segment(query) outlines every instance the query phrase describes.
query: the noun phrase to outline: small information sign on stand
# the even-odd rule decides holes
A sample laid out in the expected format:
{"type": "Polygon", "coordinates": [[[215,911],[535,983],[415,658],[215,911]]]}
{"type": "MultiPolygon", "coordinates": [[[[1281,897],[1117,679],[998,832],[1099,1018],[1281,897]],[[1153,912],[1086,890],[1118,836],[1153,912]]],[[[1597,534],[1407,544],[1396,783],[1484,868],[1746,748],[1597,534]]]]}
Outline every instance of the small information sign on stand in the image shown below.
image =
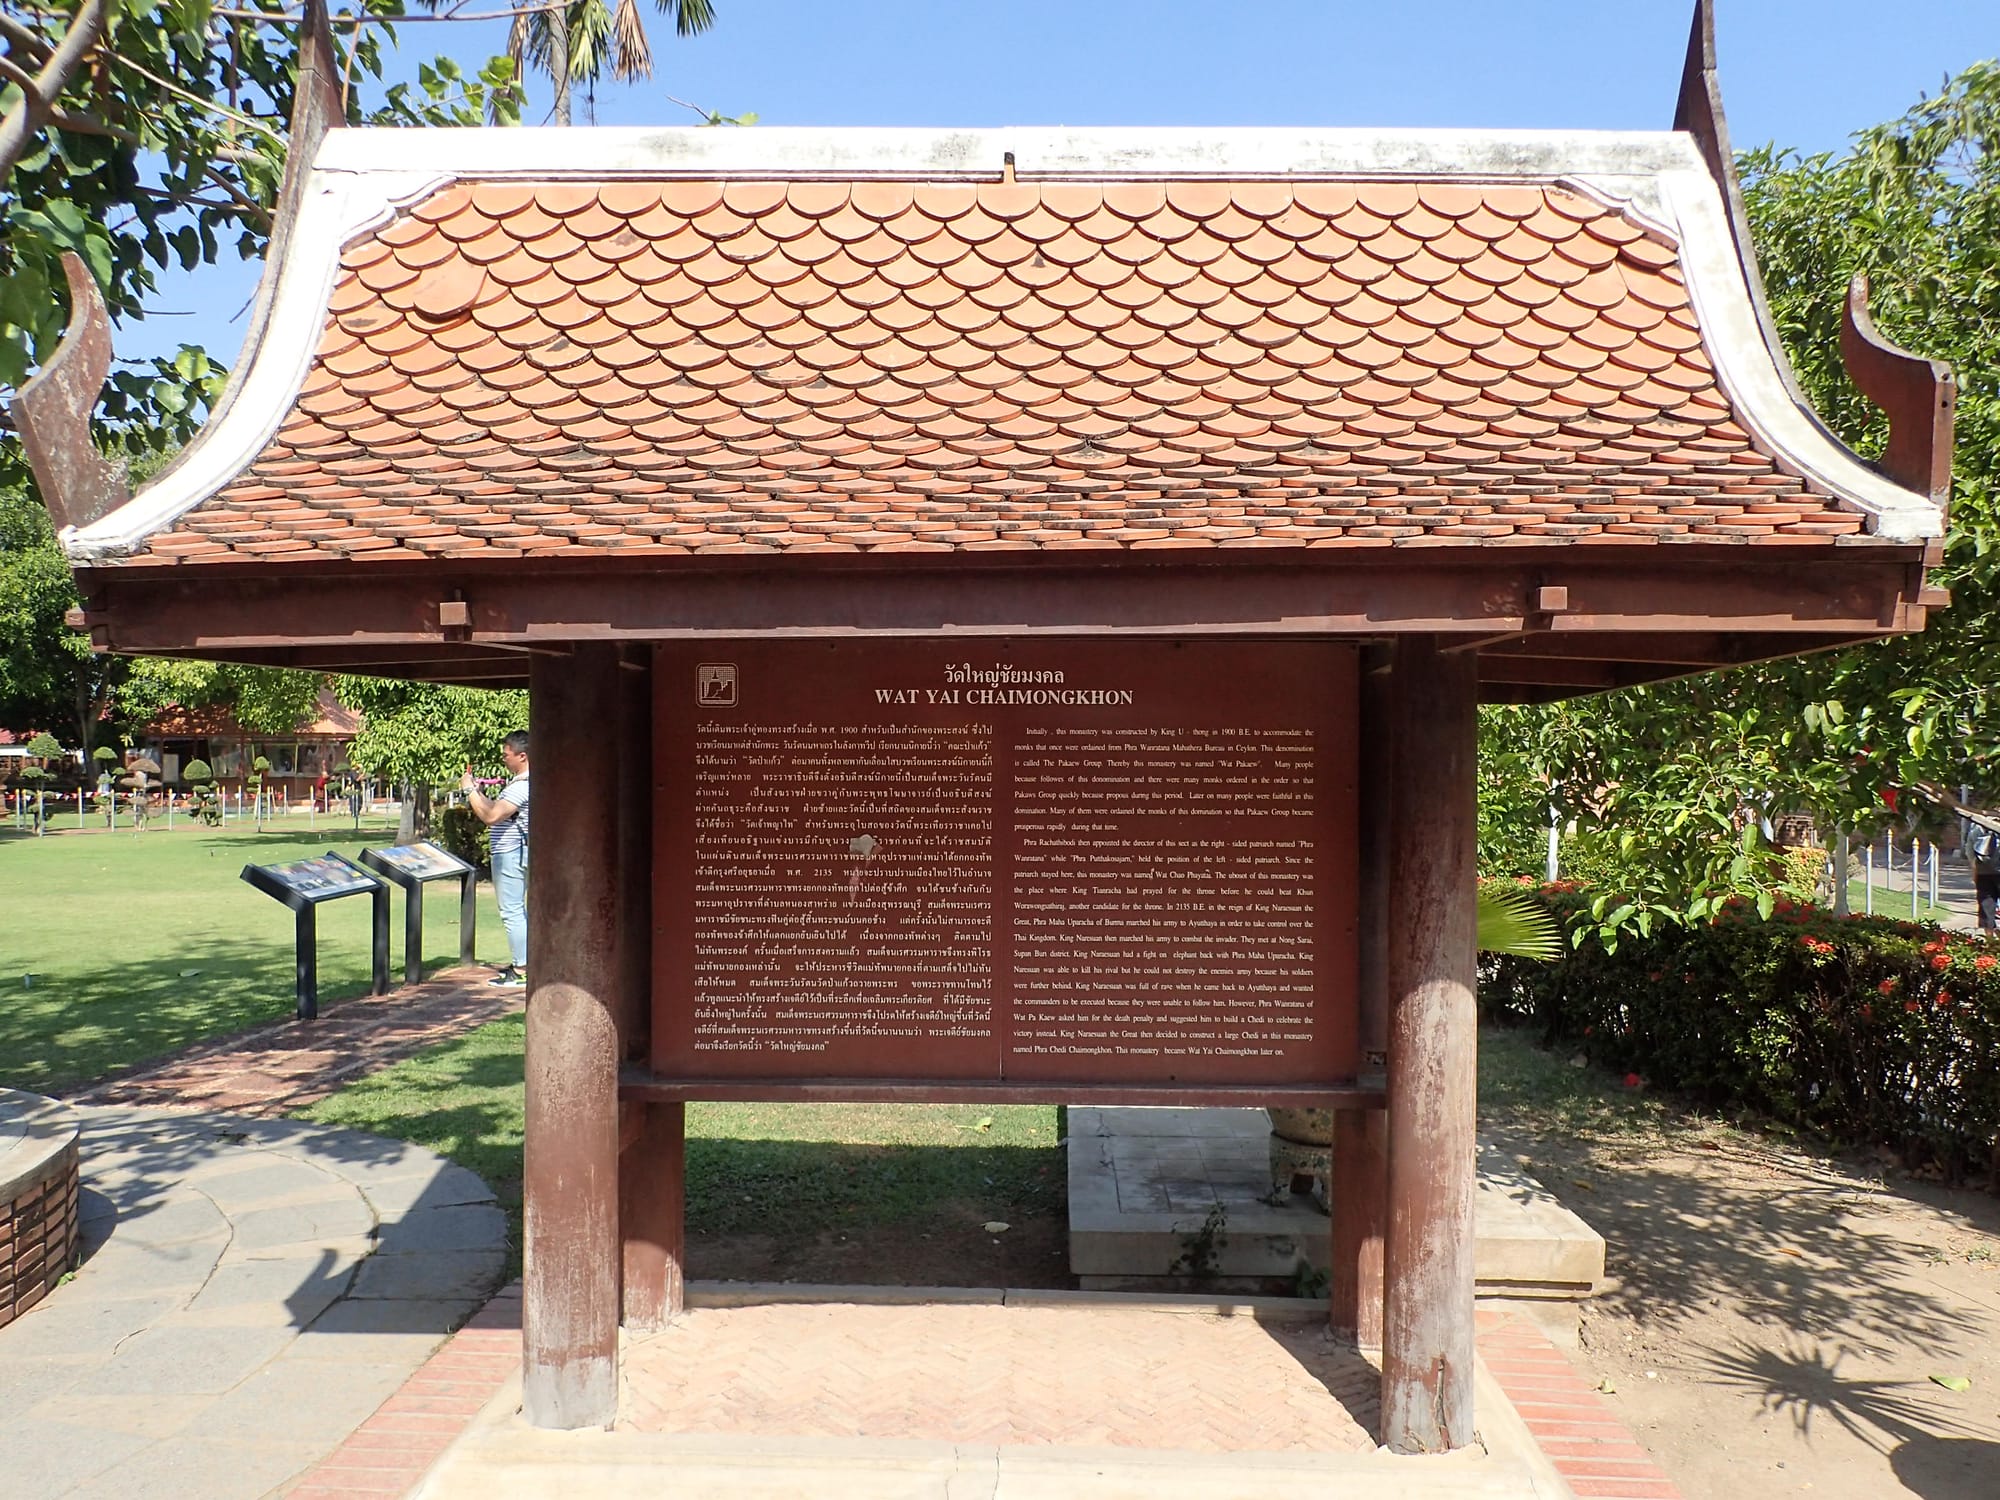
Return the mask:
{"type": "Polygon", "coordinates": [[[296,976],[297,1014],[301,1020],[317,1016],[316,907],[323,902],[363,893],[372,896],[371,951],[373,993],[388,992],[388,886],[359,864],[331,851],[320,857],[272,866],[245,865],[241,879],[288,906],[296,915],[296,976]]]}
{"type": "Polygon", "coordinates": [[[461,964],[473,964],[476,928],[476,868],[429,841],[360,851],[361,863],[405,890],[405,981],[412,984],[422,979],[424,905],[422,889],[427,882],[455,878],[460,884],[459,938],[461,964]]]}

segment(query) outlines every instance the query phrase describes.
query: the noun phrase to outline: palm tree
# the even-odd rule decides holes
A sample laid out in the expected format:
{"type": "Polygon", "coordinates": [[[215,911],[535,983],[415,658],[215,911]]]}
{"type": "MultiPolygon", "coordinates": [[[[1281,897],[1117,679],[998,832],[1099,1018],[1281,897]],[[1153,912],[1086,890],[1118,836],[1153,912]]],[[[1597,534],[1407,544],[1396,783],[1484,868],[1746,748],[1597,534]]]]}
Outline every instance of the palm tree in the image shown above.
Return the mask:
{"type": "MultiPolygon", "coordinates": [[[[529,63],[552,80],[555,91],[553,118],[557,125],[571,124],[571,85],[579,82],[591,90],[607,70],[619,82],[651,77],[652,57],[637,0],[618,0],[614,11],[607,0],[572,0],[565,6],[516,13],[508,47],[519,79],[529,63]]],[[[714,0],[653,0],[659,13],[673,13],[676,34],[684,37],[699,34],[714,25],[714,0]]]]}
{"type": "Polygon", "coordinates": [[[1477,949],[1482,952],[1548,962],[1562,955],[1563,945],[1561,926],[1551,910],[1533,891],[1525,887],[1480,883],[1477,892],[1477,949]]]}

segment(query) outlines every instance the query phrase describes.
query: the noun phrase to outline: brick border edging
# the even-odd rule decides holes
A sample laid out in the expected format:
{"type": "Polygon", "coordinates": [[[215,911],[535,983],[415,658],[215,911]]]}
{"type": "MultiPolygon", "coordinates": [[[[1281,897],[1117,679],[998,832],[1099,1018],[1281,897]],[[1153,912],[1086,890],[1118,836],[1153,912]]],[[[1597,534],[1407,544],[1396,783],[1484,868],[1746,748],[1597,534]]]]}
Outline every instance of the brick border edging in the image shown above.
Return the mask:
{"type": "Polygon", "coordinates": [[[518,1282],[503,1288],[338,1447],[282,1491],[287,1500],[355,1500],[359,1497],[403,1497],[415,1488],[521,1365],[521,1288],[518,1282]]]}
{"type": "MultiPolygon", "coordinates": [[[[34,1097],[38,1101],[29,1105],[30,1133],[21,1151],[40,1149],[47,1153],[11,1178],[6,1201],[0,1201],[0,1328],[37,1306],[76,1265],[79,1257],[81,1183],[79,1133],[74,1114],[58,1102],[34,1097]],[[68,1138],[56,1145],[65,1130],[68,1138]]],[[[11,1093],[13,1099],[30,1097],[11,1093]]]]}
{"type": "Polygon", "coordinates": [[[1682,1500],[1681,1491],[1637,1440],[1609,1402],[1578,1373],[1567,1357],[1537,1326],[1509,1314],[1484,1310],[1477,1313],[1477,1346],[1481,1359],[1521,1418],[1532,1437],[1578,1500],[1682,1500]]]}

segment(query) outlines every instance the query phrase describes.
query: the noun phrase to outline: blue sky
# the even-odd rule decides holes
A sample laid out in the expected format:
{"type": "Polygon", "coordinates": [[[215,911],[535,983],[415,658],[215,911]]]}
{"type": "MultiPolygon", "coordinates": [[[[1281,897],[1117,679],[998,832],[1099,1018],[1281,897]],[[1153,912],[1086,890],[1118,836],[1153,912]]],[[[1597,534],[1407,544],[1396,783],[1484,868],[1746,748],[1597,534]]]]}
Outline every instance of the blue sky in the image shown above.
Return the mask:
{"type": "MultiPolygon", "coordinates": [[[[1171,0],[1019,0],[1010,6],[942,0],[716,0],[718,25],[705,37],[677,40],[666,17],[651,23],[656,74],[651,83],[600,89],[594,114],[601,125],[691,122],[668,94],[732,115],[754,110],[764,124],[962,126],[1021,124],[1660,128],[1670,125],[1691,9],[1690,0],[1292,0],[1227,6],[1171,0]]],[[[1720,0],[1717,32],[1721,83],[1736,146],[1775,141],[1810,151],[1839,150],[1853,130],[1895,116],[1969,62],[2000,54],[2000,4],[1993,0],[1921,0],[1886,9],[1880,0],[1720,0]]],[[[233,262],[164,284],[154,317],[118,331],[121,356],[169,353],[185,340],[233,360],[257,269],[233,262]]],[[[473,61],[504,46],[503,25],[405,27],[406,60],[445,49],[473,61]]],[[[548,103],[540,86],[526,118],[538,122],[548,103]]],[[[499,9],[503,0],[469,0],[468,10],[499,9]]]]}

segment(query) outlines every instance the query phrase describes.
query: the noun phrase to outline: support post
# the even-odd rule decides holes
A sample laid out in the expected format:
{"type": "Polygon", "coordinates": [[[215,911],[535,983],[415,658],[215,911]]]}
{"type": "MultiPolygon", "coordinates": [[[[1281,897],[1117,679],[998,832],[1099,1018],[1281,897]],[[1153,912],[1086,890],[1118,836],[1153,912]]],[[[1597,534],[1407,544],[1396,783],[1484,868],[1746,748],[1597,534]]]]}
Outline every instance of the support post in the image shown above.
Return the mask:
{"type": "Polygon", "coordinates": [[[295,1013],[300,1020],[312,1020],[317,1018],[316,918],[314,905],[307,903],[297,907],[295,918],[295,1013]]]}
{"type": "MultiPolygon", "coordinates": [[[[1388,1005],[1387,962],[1389,854],[1392,838],[1390,799],[1394,761],[1390,723],[1391,657],[1390,648],[1370,645],[1362,653],[1358,712],[1358,1024],[1363,1076],[1379,1074],[1386,1058],[1388,1005]]],[[[1331,1263],[1329,1311],[1331,1331],[1365,1349],[1380,1349],[1383,1330],[1383,1256],[1387,1203],[1387,1115],[1382,1109],[1336,1110],[1330,1171],[1331,1263]]]]}
{"type": "MultiPolygon", "coordinates": [[[[619,673],[619,840],[621,916],[619,955],[621,1002],[618,1018],[622,1058],[646,1056],[652,1017],[653,848],[656,780],[653,762],[653,680],[651,647],[627,648],[619,673]]],[[[619,1162],[622,1248],[622,1314],[625,1327],[635,1332],[655,1331],[682,1313],[684,1298],[685,1106],[675,1102],[643,1104],[639,1128],[619,1162]]]]}
{"type": "Polygon", "coordinates": [[[539,765],[528,901],[530,970],[535,982],[527,1004],[524,1200],[523,1410],[531,1426],[568,1429],[609,1425],[617,1411],[618,1209],[617,1037],[613,1020],[617,979],[617,648],[592,642],[563,657],[535,655],[530,666],[531,754],[539,765]]]}
{"type": "Polygon", "coordinates": [[[390,888],[387,882],[378,879],[371,895],[371,990],[376,995],[388,994],[390,987],[390,888]]]}
{"type": "Polygon", "coordinates": [[[1392,718],[1396,760],[1389,906],[1388,1223],[1386,1242],[1382,1413],[1384,1443],[1397,1453],[1437,1453],[1461,1447],[1473,1439],[1476,1008],[1476,816],[1477,666],[1473,652],[1442,653],[1434,636],[1405,636],[1398,642],[1392,685],[1392,718]]]}
{"type": "Polygon", "coordinates": [[[424,917],[424,885],[420,882],[414,882],[405,888],[404,978],[407,985],[419,983],[423,975],[424,917]]]}
{"type": "Polygon", "coordinates": [[[682,1314],[685,1304],[685,1104],[674,1101],[644,1103],[640,1130],[620,1161],[620,1192],[623,1235],[623,1322],[634,1333],[657,1331],[682,1314]]]}
{"type": "Polygon", "coordinates": [[[459,942],[459,964],[471,967],[476,961],[476,937],[477,915],[476,871],[468,870],[460,879],[459,942]]]}

